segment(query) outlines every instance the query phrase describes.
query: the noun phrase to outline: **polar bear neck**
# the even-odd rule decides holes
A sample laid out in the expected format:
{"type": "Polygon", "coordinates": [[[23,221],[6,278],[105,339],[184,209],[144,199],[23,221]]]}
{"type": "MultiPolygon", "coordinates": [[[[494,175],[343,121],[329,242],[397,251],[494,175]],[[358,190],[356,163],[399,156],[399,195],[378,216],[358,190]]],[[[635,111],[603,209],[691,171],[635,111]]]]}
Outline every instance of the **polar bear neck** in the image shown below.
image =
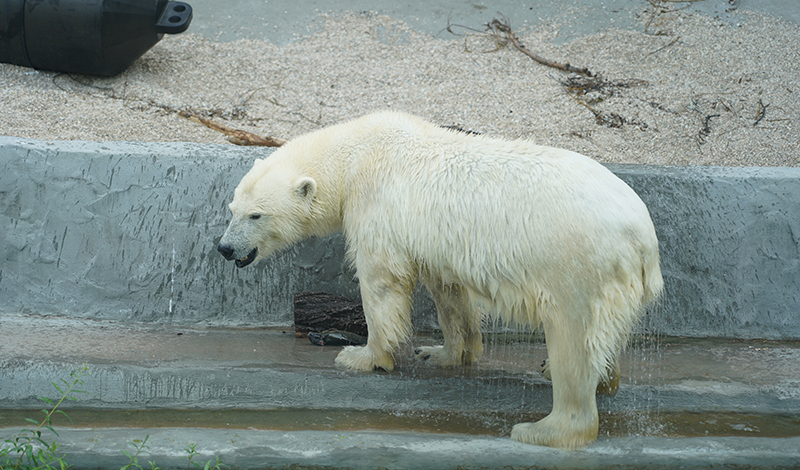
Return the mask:
{"type": "MultiPolygon", "coordinates": [[[[298,175],[312,177],[317,183],[317,193],[312,210],[312,216],[304,226],[305,233],[311,236],[322,236],[343,230],[348,212],[353,212],[353,208],[364,203],[365,192],[377,190],[375,179],[385,175],[386,165],[400,149],[413,149],[421,141],[461,142],[465,135],[433,124],[415,116],[393,111],[381,111],[305,134],[289,141],[270,158],[281,159],[294,168],[298,175]]],[[[472,142],[485,140],[494,142],[493,139],[476,138],[472,135],[472,142]]],[[[411,151],[406,158],[406,163],[411,163],[411,151]]]]}
{"type": "Polygon", "coordinates": [[[342,230],[342,209],[345,187],[345,171],[348,159],[344,147],[349,137],[342,125],[336,125],[294,138],[285,144],[270,158],[283,159],[286,165],[293,167],[298,177],[310,177],[315,180],[317,189],[312,203],[310,216],[304,225],[304,232],[309,236],[325,236],[342,230]]]}
{"type": "Polygon", "coordinates": [[[429,130],[445,132],[444,130],[417,117],[398,112],[382,111],[308,133],[291,140],[279,150],[280,156],[291,162],[298,174],[312,177],[317,183],[317,192],[312,211],[312,216],[305,228],[310,236],[323,236],[342,230],[346,209],[354,194],[354,188],[362,186],[364,175],[374,175],[375,168],[368,168],[377,164],[391,152],[403,147],[403,143],[413,144],[407,140],[409,135],[423,135],[429,130]]]}

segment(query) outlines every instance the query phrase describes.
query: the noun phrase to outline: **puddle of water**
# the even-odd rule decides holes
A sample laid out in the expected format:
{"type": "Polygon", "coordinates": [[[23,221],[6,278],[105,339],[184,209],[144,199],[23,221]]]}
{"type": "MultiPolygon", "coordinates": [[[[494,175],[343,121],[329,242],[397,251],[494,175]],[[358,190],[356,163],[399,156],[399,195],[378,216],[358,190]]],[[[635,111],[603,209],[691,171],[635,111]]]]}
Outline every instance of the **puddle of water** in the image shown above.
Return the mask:
{"type": "MultiPolygon", "coordinates": [[[[351,431],[372,430],[507,436],[516,422],[540,420],[544,414],[505,413],[501,412],[475,413],[395,411],[391,412],[351,410],[292,409],[278,410],[84,410],[67,410],[70,420],[58,414],[53,419],[53,427],[90,428],[121,427],[132,428],[192,427],[222,429],[247,429],[293,431],[308,430],[333,431],[351,431]]],[[[704,413],[651,413],[625,412],[601,414],[599,435],[611,437],[767,437],[776,438],[800,436],[800,415],[761,415],[726,412],[704,413]]],[[[26,418],[38,418],[33,410],[0,410],[0,423],[6,426],[27,426],[26,418]]]]}

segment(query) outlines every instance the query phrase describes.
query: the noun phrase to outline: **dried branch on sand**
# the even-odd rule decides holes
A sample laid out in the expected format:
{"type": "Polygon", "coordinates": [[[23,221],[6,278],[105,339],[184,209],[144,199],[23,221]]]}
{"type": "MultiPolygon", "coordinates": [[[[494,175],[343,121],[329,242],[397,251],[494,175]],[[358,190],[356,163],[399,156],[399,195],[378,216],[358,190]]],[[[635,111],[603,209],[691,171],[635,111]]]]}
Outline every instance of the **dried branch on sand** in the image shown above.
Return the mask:
{"type": "Polygon", "coordinates": [[[615,90],[647,85],[647,81],[636,79],[619,80],[611,81],[598,76],[588,78],[572,75],[565,80],[561,80],[554,76],[552,78],[562,85],[569,96],[594,114],[597,124],[613,128],[620,128],[627,124],[632,124],[643,130],[647,128],[647,124],[634,119],[627,119],[614,112],[601,111],[592,106],[602,102],[615,95],[615,90]]]}
{"type": "Polygon", "coordinates": [[[754,124],[752,125],[754,126],[758,125],[762,120],[765,117],[767,108],[769,104],[765,105],[761,99],[759,99],[758,104],[758,108],[754,124]]]}
{"type": "Polygon", "coordinates": [[[486,25],[486,29],[483,31],[476,30],[465,26],[449,24],[445,29],[450,33],[458,36],[459,34],[453,31],[454,26],[474,32],[479,35],[484,35],[494,38],[497,46],[492,52],[502,48],[509,44],[513,45],[516,49],[525,54],[535,61],[543,65],[568,72],[575,73],[591,77],[596,76],[586,68],[575,67],[567,63],[563,64],[555,62],[537,55],[525,47],[519,40],[511,28],[508,18],[503,15],[502,20],[494,19],[486,25]]]}
{"type": "Polygon", "coordinates": [[[182,111],[178,114],[182,117],[194,122],[202,124],[211,129],[222,133],[228,136],[227,140],[237,145],[248,146],[255,146],[278,147],[282,146],[286,141],[282,139],[270,137],[264,137],[245,131],[234,129],[215,122],[209,119],[201,117],[195,113],[188,111],[182,111]]]}
{"type": "Polygon", "coordinates": [[[490,31],[490,34],[503,38],[512,44],[516,49],[525,54],[537,62],[546,66],[572,73],[593,77],[595,75],[587,68],[581,68],[575,67],[568,63],[559,63],[540,57],[529,50],[521,43],[512,30],[510,26],[507,18],[503,18],[503,21],[496,19],[487,24],[487,31],[490,31]]]}

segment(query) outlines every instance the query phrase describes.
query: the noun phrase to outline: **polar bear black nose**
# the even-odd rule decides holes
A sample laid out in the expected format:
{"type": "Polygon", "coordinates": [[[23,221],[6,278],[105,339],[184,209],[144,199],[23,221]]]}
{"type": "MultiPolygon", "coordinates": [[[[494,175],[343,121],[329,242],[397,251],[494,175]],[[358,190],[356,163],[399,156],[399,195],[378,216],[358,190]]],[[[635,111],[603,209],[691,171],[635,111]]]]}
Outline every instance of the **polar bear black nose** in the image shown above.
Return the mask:
{"type": "Polygon", "coordinates": [[[224,256],[226,260],[230,260],[233,259],[234,249],[229,245],[219,244],[217,248],[220,253],[224,256]]]}

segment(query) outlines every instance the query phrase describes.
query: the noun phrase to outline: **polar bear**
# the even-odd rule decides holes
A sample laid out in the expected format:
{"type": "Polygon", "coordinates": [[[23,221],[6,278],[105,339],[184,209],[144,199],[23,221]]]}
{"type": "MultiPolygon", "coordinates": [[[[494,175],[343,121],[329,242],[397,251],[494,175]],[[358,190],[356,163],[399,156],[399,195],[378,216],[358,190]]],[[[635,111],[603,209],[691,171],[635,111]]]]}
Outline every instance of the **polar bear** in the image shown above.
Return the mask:
{"type": "Polygon", "coordinates": [[[512,324],[543,328],[545,334],[553,396],[553,411],[539,422],[516,424],[510,437],[521,442],[571,449],[582,447],[597,439],[598,421],[595,393],[598,384],[613,382],[617,356],[646,306],[658,297],[663,287],[656,234],[647,208],[633,190],[602,165],[589,158],[570,151],[537,145],[525,140],[506,141],[446,129],[404,113],[383,111],[313,132],[289,141],[264,160],[257,160],[236,189],[229,207],[233,217],[217,248],[240,269],[302,239],[342,231],[359,281],[369,335],[366,347],[345,346],[335,361],[338,366],[358,371],[393,370],[395,351],[411,335],[411,292],[420,280],[432,294],[444,340],[443,346],[416,349],[417,359],[445,367],[478,361],[482,351],[480,311],[512,324]]]}

